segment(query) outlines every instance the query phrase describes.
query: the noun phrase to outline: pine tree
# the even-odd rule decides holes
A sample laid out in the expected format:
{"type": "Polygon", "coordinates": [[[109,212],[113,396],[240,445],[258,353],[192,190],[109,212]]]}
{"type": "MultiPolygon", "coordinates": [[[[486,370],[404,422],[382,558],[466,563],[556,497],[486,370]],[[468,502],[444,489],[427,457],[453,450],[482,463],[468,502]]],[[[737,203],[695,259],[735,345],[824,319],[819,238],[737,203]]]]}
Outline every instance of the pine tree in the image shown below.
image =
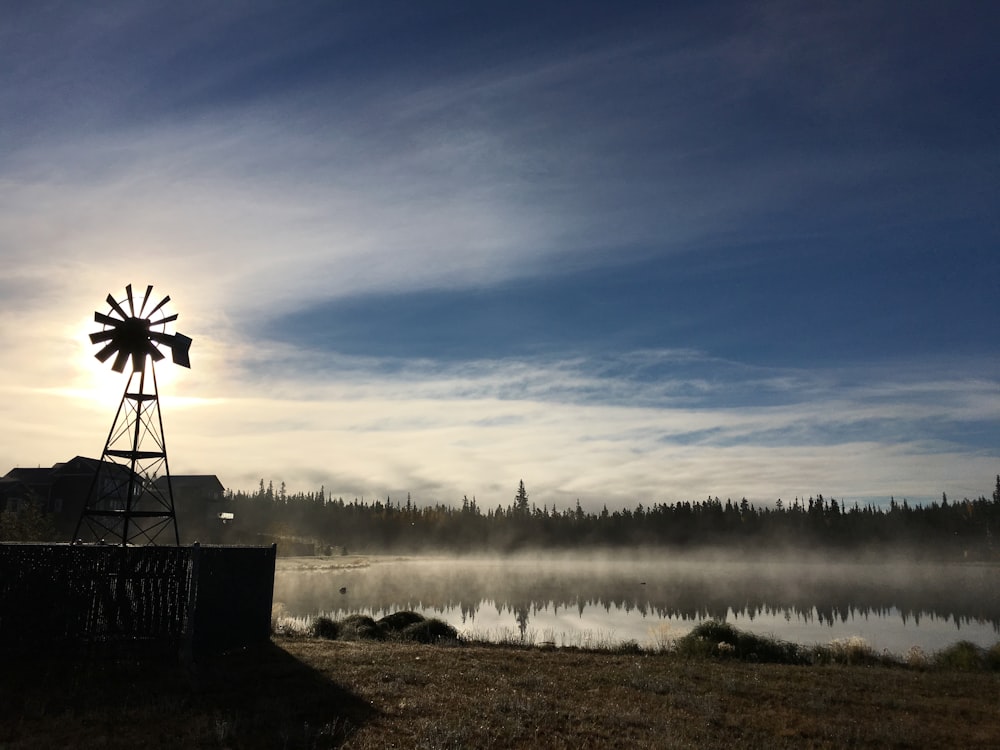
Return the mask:
{"type": "Polygon", "coordinates": [[[53,541],[56,537],[54,523],[51,515],[45,511],[42,502],[32,493],[18,505],[18,511],[5,511],[0,514],[0,540],[29,542],[40,541],[53,541]]]}
{"type": "Polygon", "coordinates": [[[523,515],[528,515],[529,510],[528,497],[523,479],[519,482],[519,487],[515,499],[514,509],[517,513],[523,515]]]}

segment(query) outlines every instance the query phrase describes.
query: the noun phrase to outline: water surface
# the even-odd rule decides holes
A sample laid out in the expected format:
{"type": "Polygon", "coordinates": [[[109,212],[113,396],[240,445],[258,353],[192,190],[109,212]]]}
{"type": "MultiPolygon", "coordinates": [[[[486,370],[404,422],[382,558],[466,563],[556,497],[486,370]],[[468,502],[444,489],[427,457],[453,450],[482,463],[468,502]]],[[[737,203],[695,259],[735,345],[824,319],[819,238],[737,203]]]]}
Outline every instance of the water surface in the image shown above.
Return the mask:
{"type": "Polygon", "coordinates": [[[338,619],[355,612],[379,616],[405,609],[446,620],[465,634],[497,640],[520,639],[564,645],[599,645],[632,640],[645,646],[662,644],[710,618],[722,619],[746,630],[808,645],[861,636],[874,648],[902,655],[915,646],[930,653],[964,639],[986,647],[1000,640],[1000,566],[951,564],[865,563],[787,560],[779,562],[677,559],[653,555],[625,558],[594,556],[590,557],[446,558],[295,558],[278,560],[274,599],[290,617],[309,618],[322,614],[338,619]]]}

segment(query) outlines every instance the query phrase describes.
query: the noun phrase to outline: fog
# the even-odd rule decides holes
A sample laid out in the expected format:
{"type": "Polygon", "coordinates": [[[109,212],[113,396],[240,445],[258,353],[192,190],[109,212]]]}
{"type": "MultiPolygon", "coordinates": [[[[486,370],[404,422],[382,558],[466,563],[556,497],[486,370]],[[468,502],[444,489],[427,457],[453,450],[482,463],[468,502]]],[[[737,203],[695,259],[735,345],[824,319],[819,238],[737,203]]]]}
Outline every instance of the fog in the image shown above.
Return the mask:
{"type": "Polygon", "coordinates": [[[336,618],[359,611],[377,616],[404,609],[440,617],[466,633],[493,638],[514,631],[527,640],[579,642],[600,632],[601,640],[635,640],[642,645],[666,632],[676,637],[707,618],[727,619],[739,627],[806,644],[862,636],[875,647],[901,653],[914,646],[935,651],[963,638],[987,646],[1000,639],[1000,566],[982,564],[880,563],[791,558],[724,559],[712,554],[678,557],[638,552],[634,554],[490,557],[388,557],[294,558],[278,560],[274,600],[288,617],[304,619],[323,614],[336,618]]]}

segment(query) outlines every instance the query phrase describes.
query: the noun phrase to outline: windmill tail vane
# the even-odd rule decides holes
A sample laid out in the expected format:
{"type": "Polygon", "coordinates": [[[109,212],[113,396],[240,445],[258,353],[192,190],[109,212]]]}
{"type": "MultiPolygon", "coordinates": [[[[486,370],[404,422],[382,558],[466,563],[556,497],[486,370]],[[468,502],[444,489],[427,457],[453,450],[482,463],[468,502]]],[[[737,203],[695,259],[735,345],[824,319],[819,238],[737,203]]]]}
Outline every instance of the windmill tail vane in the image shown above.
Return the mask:
{"type": "Polygon", "coordinates": [[[169,347],[174,364],[190,368],[189,350],[193,339],[178,332],[169,333],[167,329],[179,316],[164,312],[170,297],[165,295],[157,304],[152,304],[152,285],[147,286],[144,294],[138,300],[130,284],[125,287],[125,298],[120,300],[108,293],[108,312],[95,312],[94,320],[104,328],[89,335],[91,343],[102,347],[94,356],[104,363],[113,357],[112,370],[122,373],[131,361],[131,372],[73,537],[74,541],[83,541],[79,533],[86,527],[94,541],[121,543],[123,547],[135,543],[154,544],[161,533],[172,528],[175,543],[180,544],[154,365],[166,357],[160,347],[169,347]],[[146,377],[147,357],[150,363],[151,378],[146,377]]]}

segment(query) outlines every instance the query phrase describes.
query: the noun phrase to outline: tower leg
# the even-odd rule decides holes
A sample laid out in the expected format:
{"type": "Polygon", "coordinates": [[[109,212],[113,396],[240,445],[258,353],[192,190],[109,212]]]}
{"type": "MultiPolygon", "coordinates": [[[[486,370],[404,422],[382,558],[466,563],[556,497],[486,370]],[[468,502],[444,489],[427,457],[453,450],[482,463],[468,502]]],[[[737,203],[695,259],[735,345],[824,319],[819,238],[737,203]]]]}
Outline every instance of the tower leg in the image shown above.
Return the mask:
{"type": "Polygon", "coordinates": [[[173,537],[172,543],[179,546],[179,537],[154,365],[149,362],[151,378],[147,379],[145,370],[133,371],[126,386],[114,421],[110,430],[83,509],[74,534],[74,540],[114,544],[123,546],[155,544],[162,536],[173,537]]]}

